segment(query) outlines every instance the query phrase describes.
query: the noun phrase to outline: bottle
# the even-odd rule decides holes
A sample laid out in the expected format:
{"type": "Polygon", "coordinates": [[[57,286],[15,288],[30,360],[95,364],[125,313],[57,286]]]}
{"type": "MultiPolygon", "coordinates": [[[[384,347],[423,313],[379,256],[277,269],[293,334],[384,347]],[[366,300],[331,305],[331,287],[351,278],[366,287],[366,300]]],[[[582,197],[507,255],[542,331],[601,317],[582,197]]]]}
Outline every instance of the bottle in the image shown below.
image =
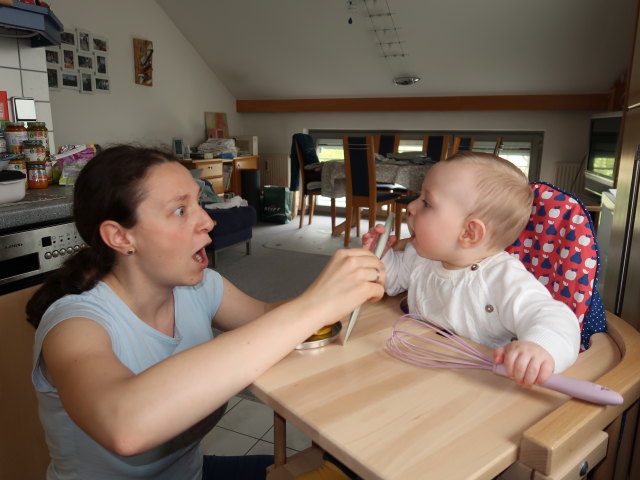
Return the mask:
{"type": "Polygon", "coordinates": [[[45,122],[29,122],[27,129],[27,135],[29,140],[35,140],[41,142],[45,150],[47,159],[50,155],[50,151],[48,131],[47,127],[45,122]]]}
{"type": "Polygon", "coordinates": [[[48,187],[48,179],[47,174],[44,163],[36,163],[32,162],[27,164],[27,172],[28,188],[33,189],[44,188],[48,187]]]}
{"type": "Polygon", "coordinates": [[[6,140],[4,137],[4,131],[0,131],[0,154],[4,154],[7,153],[7,145],[6,140]]]}
{"type": "Polygon", "coordinates": [[[32,139],[23,141],[23,154],[25,155],[27,162],[44,163],[47,158],[46,152],[44,147],[41,141],[37,140],[30,140],[32,139]]]}
{"type": "Polygon", "coordinates": [[[21,122],[14,122],[7,124],[4,130],[4,134],[7,145],[7,153],[21,153],[23,148],[22,143],[28,139],[27,130],[21,122]]]}

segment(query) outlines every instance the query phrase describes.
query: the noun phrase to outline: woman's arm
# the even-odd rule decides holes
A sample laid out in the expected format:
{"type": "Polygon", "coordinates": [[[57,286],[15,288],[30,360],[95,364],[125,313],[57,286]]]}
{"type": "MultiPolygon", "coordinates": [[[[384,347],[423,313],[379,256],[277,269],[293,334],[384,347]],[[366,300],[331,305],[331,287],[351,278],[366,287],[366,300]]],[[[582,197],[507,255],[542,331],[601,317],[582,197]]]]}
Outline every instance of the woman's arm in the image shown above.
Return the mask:
{"type": "Polygon", "coordinates": [[[231,325],[235,313],[241,318],[241,325],[207,342],[177,354],[136,375],[127,369],[113,353],[109,336],[98,323],[80,317],[66,320],[51,330],[44,341],[43,356],[50,378],[59,391],[64,406],[71,417],[82,429],[105,447],[121,455],[132,455],[146,451],[171,439],[208,415],[232,396],[244,388],[322,326],[342,319],[357,306],[368,300],[378,300],[383,294],[384,275],[379,259],[363,249],[350,249],[337,252],[319,276],[302,295],[250,321],[261,301],[247,307],[237,303],[245,297],[232,290],[224,292],[220,313],[220,324],[231,325]]]}
{"type": "Polygon", "coordinates": [[[223,331],[227,331],[241,326],[255,319],[264,314],[267,310],[267,304],[248,295],[243,292],[230,282],[223,278],[223,284],[224,292],[222,300],[213,322],[214,327],[223,331]]]}

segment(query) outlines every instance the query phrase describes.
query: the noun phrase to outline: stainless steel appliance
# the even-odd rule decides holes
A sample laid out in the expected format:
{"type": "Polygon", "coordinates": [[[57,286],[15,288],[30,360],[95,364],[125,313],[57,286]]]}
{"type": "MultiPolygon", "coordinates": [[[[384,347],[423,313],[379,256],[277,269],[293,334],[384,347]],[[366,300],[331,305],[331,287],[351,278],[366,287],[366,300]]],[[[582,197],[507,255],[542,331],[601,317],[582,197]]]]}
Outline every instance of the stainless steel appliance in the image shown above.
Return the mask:
{"type": "Polygon", "coordinates": [[[64,219],[48,224],[31,225],[12,231],[0,232],[0,295],[30,286],[41,282],[46,276],[60,267],[66,258],[82,248],[84,243],[71,219],[64,219]]]}

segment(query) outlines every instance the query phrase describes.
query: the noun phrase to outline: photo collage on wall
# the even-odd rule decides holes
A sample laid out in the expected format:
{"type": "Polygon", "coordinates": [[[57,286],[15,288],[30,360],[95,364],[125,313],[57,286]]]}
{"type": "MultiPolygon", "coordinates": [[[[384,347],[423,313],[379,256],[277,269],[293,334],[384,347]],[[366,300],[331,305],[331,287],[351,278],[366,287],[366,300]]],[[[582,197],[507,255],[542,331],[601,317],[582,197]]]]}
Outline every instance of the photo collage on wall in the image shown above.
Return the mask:
{"type": "Polygon", "coordinates": [[[105,37],[93,34],[80,27],[72,31],[65,31],[61,33],[61,46],[46,46],[45,50],[49,88],[53,90],[62,89],[68,89],[88,94],[97,93],[109,93],[111,89],[108,57],[109,47],[108,41],[105,37]]]}

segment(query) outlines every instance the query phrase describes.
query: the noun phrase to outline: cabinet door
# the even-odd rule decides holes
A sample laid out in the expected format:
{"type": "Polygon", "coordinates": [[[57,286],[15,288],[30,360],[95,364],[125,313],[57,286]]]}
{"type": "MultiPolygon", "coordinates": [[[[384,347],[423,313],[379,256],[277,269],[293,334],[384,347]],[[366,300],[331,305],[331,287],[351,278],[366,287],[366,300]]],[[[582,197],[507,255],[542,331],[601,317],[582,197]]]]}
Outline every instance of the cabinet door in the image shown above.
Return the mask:
{"type": "Polygon", "coordinates": [[[640,25],[639,21],[636,31],[632,61],[630,72],[628,91],[626,103],[626,106],[629,107],[640,104],[640,33],[638,29],[640,25]]]}

